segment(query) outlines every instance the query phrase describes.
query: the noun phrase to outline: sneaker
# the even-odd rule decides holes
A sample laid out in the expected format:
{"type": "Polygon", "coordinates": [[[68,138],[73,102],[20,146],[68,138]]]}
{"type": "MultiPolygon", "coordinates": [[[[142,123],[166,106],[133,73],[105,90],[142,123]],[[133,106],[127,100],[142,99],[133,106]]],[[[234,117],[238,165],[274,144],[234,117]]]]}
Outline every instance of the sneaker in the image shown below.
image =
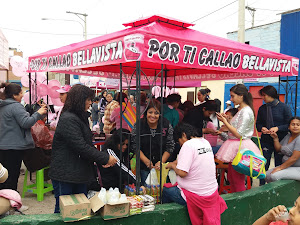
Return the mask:
{"type": "Polygon", "coordinates": [[[29,207],[24,205],[22,205],[22,207],[18,210],[21,212],[23,212],[29,209],[29,207]]]}

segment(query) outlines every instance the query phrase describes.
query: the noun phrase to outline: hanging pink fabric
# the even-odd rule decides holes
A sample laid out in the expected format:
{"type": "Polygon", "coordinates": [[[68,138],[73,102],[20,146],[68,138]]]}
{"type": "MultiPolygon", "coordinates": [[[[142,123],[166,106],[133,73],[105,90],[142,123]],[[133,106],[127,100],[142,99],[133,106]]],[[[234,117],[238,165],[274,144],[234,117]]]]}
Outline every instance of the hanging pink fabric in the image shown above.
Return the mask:
{"type": "Polygon", "coordinates": [[[184,189],[182,189],[183,192],[186,198],[187,206],[191,222],[194,225],[209,225],[207,224],[221,225],[221,215],[227,208],[227,206],[223,198],[219,196],[218,190],[215,191],[212,195],[208,196],[200,196],[184,189]]]}

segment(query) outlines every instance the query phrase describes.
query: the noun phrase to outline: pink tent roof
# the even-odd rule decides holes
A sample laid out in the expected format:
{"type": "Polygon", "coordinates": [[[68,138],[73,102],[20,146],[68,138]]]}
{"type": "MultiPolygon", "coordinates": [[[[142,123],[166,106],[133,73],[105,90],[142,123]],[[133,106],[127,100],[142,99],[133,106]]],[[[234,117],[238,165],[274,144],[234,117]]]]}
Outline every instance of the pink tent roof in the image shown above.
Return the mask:
{"type": "Polygon", "coordinates": [[[48,51],[35,56],[29,57],[29,72],[53,71],[73,74],[108,77],[112,74],[120,73],[120,64],[122,64],[122,72],[129,76],[133,73],[136,68],[136,62],[140,60],[142,73],[150,77],[156,76],[160,72],[162,65],[170,82],[176,77],[176,83],[183,83],[195,81],[270,77],[275,76],[287,76],[298,75],[298,71],[299,59],[289,56],[244,44],[207,34],[187,28],[193,24],[170,18],[159,16],[153,16],[128,23],[123,24],[126,26],[133,26],[126,29],[92,39],[48,51]]]}

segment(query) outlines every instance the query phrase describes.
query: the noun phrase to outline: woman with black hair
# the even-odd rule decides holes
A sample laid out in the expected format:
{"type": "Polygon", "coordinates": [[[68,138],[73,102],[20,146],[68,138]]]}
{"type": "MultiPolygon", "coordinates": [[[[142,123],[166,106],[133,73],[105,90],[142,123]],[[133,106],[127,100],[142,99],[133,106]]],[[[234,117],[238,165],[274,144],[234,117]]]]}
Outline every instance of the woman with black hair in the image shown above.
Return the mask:
{"type": "Polygon", "coordinates": [[[270,182],[278,180],[287,179],[296,180],[300,181],[300,117],[292,117],[288,124],[288,128],[290,132],[280,142],[278,136],[275,132],[270,134],[273,139],[274,145],[276,152],[280,152],[283,156],[283,163],[280,165],[267,172],[266,177],[266,182],[270,182]]]}
{"type": "Polygon", "coordinates": [[[109,168],[105,168],[100,165],[98,167],[100,171],[103,187],[107,189],[111,187],[116,188],[114,187],[119,187],[120,175],[120,169],[122,172],[122,192],[125,184],[131,184],[136,182],[136,178],[130,169],[130,161],[128,151],[128,144],[130,141],[130,132],[125,129],[119,129],[112,133],[112,137],[109,137],[103,147],[102,151],[107,153],[113,156],[117,159],[117,164],[109,168]],[[122,146],[120,146],[121,133],[122,131],[122,146]],[[121,150],[122,152],[122,159],[121,156],[121,150]]]}
{"type": "Polygon", "coordinates": [[[161,104],[156,100],[150,100],[148,107],[145,111],[140,123],[140,149],[136,149],[136,123],[132,131],[131,148],[133,152],[140,150],[140,158],[141,162],[140,166],[141,180],[141,185],[145,185],[145,181],[151,169],[153,168],[160,169],[160,145],[162,144],[162,164],[167,161],[174,149],[175,144],[173,138],[173,128],[167,119],[163,118],[160,113],[161,113],[161,104]],[[161,128],[161,120],[163,120],[163,125],[161,128]],[[161,142],[161,134],[162,136],[162,143],[161,142]]]}
{"type": "Polygon", "coordinates": [[[101,96],[99,96],[100,100],[98,104],[99,104],[99,112],[100,110],[99,117],[100,130],[101,132],[103,131],[103,127],[104,125],[102,121],[102,118],[104,115],[105,108],[108,102],[106,99],[107,94],[108,94],[107,90],[104,90],[101,94],[101,96]]]}
{"type": "Polygon", "coordinates": [[[20,173],[21,164],[23,159],[25,150],[34,148],[34,141],[31,132],[31,128],[43,115],[47,113],[47,108],[44,104],[34,113],[30,116],[21,103],[20,103],[23,97],[23,92],[20,85],[12,83],[1,83],[0,88],[4,88],[4,90],[0,92],[0,161],[7,169],[9,173],[9,176],[5,183],[0,184],[0,189],[12,189],[17,191],[18,180],[20,173]]]}
{"type": "MultiPolygon", "coordinates": [[[[256,124],[258,131],[262,132],[261,139],[261,144],[263,151],[264,156],[267,160],[265,168],[267,171],[269,168],[272,155],[274,151],[275,165],[276,167],[282,165],[282,159],[283,155],[279,152],[276,151],[274,145],[272,137],[269,135],[277,134],[279,141],[280,141],[287,135],[288,131],[288,122],[292,115],[290,108],[285,104],[279,101],[277,91],[273,86],[269,85],[261,89],[259,92],[263,99],[266,104],[263,105],[259,108],[257,118],[256,124]]],[[[265,180],[260,180],[260,185],[265,184],[265,180]]]]}
{"type": "Polygon", "coordinates": [[[89,115],[87,111],[92,103],[91,101],[94,97],[94,91],[83,85],[74,85],[69,92],[54,136],[52,148],[51,162],[50,167],[49,176],[52,180],[56,202],[55,209],[55,213],[59,213],[59,196],[83,193],[87,195],[87,184],[94,180],[94,172],[93,167],[94,162],[98,163],[98,165],[112,166],[117,162],[116,158],[104,152],[99,152],[92,143],[92,133],[90,129],[88,119],[89,115]]]}
{"type": "Polygon", "coordinates": [[[256,145],[251,139],[254,131],[254,118],[253,101],[251,93],[248,90],[245,85],[241,84],[237,84],[230,89],[231,100],[235,105],[239,105],[238,111],[229,123],[227,119],[227,115],[218,113],[217,114],[218,119],[227,127],[228,131],[228,137],[216,154],[216,157],[221,161],[229,163],[228,170],[228,177],[231,187],[231,192],[238,192],[246,190],[245,185],[245,175],[237,172],[233,168],[231,163],[235,157],[238,151],[240,144],[240,139],[242,139],[241,149],[247,148],[252,150],[255,153],[261,155],[260,151],[256,145]]]}
{"type": "Polygon", "coordinates": [[[220,216],[227,207],[225,201],[219,196],[215,165],[213,152],[209,142],[199,135],[196,128],[191,125],[184,123],[179,123],[174,130],[174,140],[179,142],[181,149],[176,161],[169,163],[165,168],[173,169],[177,175],[177,186],[169,187],[164,187],[162,201],[165,203],[175,202],[182,205],[187,205],[192,224],[221,224],[220,216]]]}

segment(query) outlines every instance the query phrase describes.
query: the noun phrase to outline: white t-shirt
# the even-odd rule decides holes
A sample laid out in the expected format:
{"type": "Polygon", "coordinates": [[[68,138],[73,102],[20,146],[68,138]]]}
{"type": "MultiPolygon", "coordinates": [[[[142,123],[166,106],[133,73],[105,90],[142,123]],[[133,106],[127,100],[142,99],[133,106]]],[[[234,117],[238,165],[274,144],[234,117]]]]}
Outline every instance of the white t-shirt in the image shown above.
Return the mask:
{"type": "MultiPolygon", "coordinates": [[[[184,143],[180,151],[177,159],[178,161],[177,168],[184,171],[188,173],[186,177],[182,178],[177,175],[178,188],[183,188],[187,190],[200,196],[208,196],[213,194],[218,188],[218,184],[216,178],[216,168],[214,160],[214,156],[210,145],[208,141],[203,138],[192,138],[184,143]]],[[[184,197],[183,193],[181,193],[183,196],[184,197]]]]}

